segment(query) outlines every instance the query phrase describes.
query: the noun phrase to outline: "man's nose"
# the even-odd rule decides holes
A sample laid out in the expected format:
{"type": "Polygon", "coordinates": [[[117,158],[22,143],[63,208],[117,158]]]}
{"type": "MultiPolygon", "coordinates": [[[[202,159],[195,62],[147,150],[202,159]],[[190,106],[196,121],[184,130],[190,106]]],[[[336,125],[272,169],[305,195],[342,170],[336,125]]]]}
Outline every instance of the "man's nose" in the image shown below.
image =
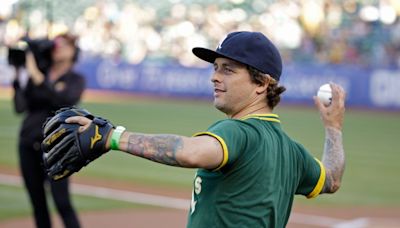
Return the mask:
{"type": "Polygon", "coordinates": [[[214,71],[214,73],[213,73],[211,78],[211,82],[215,83],[216,82],[221,82],[221,75],[217,72],[219,71],[214,71]]]}

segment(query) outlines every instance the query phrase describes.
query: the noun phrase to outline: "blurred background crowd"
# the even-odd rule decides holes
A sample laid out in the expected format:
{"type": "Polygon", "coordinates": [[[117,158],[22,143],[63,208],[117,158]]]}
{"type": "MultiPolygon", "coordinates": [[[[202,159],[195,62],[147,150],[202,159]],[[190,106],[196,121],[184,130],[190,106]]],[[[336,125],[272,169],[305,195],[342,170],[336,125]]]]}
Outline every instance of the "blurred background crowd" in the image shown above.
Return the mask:
{"type": "Polygon", "coordinates": [[[228,31],[243,30],[261,31],[273,40],[281,49],[285,62],[310,63],[356,64],[367,67],[400,68],[400,0],[296,0],[292,1],[282,0],[273,1],[269,0],[170,0],[166,1],[152,0],[79,0],[64,1],[58,0],[2,0],[0,10],[0,44],[4,53],[6,46],[12,44],[21,37],[27,34],[32,38],[36,38],[48,36],[52,37],[67,30],[80,36],[79,43],[81,50],[87,54],[120,59],[134,64],[146,61],[167,61],[178,62],[186,66],[196,66],[202,64],[191,53],[191,48],[195,46],[214,48],[228,31]]]}

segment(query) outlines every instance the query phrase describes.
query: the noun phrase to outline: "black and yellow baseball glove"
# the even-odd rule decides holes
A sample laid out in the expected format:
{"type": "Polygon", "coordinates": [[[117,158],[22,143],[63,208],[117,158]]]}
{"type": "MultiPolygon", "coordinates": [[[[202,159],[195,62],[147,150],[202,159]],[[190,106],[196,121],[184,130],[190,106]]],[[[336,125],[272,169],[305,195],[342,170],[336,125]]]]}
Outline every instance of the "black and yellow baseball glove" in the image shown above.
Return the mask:
{"type": "Polygon", "coordinates": [[[57,111],[55,115],[47,120],[43,127],[44,139],[42,143],[42,149],[44,153],[43,158],[44,165],[48,175],[54,180],[59,180],[65,178],[78,171],[89,163],[108,151],[106,148],[107,139],[110,132],[114,127],[109,121],[100,117],[95,117],[86,110],[72,107],[73,108],[63,108],[57,111]],[[81,116],[92,120],[91,125],[81,132],[79,132],[80,124],[65,123],[66,119],[74,116],[81,116]]]}

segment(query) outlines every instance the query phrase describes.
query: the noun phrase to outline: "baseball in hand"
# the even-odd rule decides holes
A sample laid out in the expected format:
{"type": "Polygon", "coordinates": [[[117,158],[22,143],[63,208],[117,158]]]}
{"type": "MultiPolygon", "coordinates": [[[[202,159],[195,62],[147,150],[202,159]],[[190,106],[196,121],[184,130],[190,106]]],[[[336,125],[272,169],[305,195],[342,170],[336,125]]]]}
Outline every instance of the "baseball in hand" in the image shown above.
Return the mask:
{"type": "Polygon", "coordinates": [[[328,106],[330,105],[332,100],[332,96],[330,84],[323,84],[319,89],[317,95],[318,99],[326,106],[328,106]]]}

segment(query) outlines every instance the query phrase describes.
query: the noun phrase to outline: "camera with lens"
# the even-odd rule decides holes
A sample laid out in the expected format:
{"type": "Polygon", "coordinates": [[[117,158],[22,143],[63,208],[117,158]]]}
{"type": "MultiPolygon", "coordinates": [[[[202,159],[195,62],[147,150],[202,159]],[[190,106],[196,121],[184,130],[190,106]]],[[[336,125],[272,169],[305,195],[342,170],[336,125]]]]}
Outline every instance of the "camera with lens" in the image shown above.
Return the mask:
{"type": "Polygon", "coordinates": [[[44,73],[50,67],[52,63],[51,53],[55,43],[51,40],[45,39],[22,39],[15,46],[8,48],[8,64],[17,67],[21,67],[25,66],[26,60],[25,56],[27,51],[31,51],[36,61],[37,66],[40,71],[44,73]]]}

